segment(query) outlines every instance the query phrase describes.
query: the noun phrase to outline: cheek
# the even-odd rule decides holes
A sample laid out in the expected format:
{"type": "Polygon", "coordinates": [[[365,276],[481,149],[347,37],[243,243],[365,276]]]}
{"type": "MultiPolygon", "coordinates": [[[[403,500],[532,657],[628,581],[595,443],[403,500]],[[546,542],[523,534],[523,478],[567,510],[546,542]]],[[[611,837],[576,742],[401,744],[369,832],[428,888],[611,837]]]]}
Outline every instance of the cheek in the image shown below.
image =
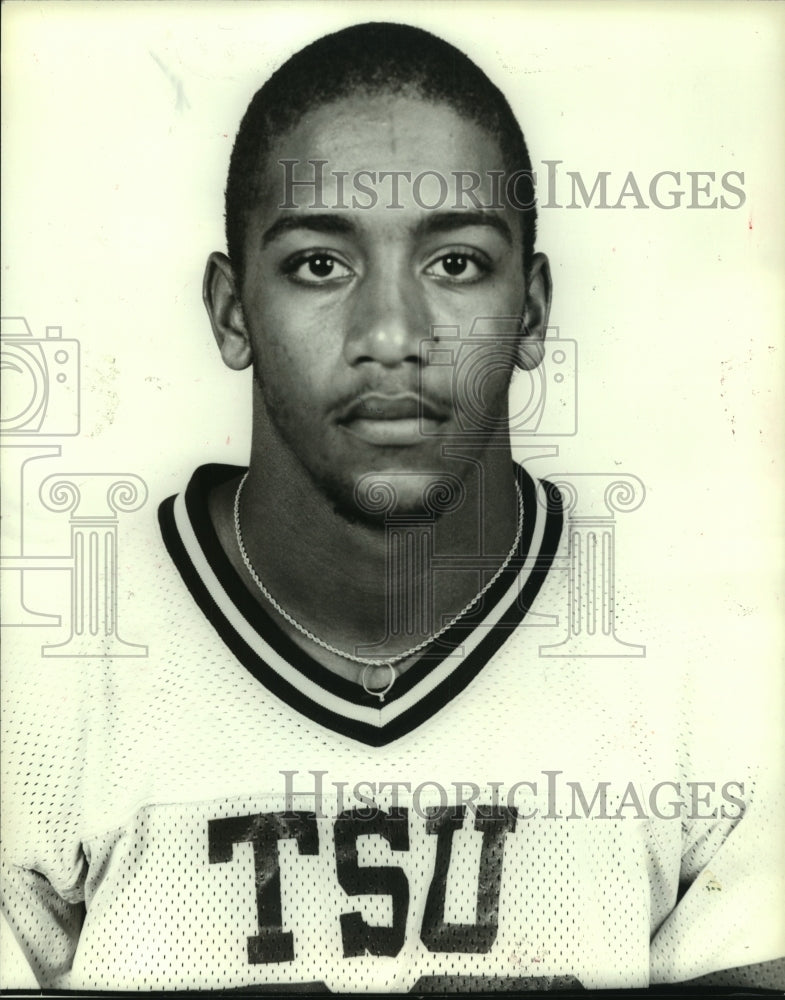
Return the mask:
{"type": "Polygon", "coordinates": [[[305,393],[326,380],[324,371],[327,359],[324,341],[324,331],[315,319],[295,315],[284,303],[282,308],[276,308],[275,302],[269,302],[266,309],[256,309],[251,329],[255,363],[265,384],[278,395],[305,393]]]}
{"type": "Polygon", "coordinates": [[[483,348],[458,364],[454,373],[453,392],[453,403],[462,423],[478,429],[496,429],[507,421],[508,391],[513,369],[513,360],[507,349],[496,351],[483,348]]]}

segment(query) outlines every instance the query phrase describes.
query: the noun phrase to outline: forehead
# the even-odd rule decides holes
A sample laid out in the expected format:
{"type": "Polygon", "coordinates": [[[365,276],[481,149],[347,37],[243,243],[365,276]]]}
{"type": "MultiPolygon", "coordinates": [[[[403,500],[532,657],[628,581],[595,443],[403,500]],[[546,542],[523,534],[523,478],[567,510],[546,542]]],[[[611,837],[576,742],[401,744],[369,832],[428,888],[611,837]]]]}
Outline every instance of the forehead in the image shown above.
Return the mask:
{"type": "Polygon", "coordinates": [[[323,105],[304,115],[295,126],[274,143],[264,166],[263,207],[270,211],[287,201],[303,208],[313,207],[315,193],[312,184],[292,184],[293,180],[313,180],[316,171],[310,161],[325,161],[318,169],[324,201],[328,206],[342,203],[341,193],[355,191],[358,184],[376,188],[378,198],[374,210],[418,208],[417,201],[433,205],[441,189],[442,177],[452,193],[457,185],[470,186],[485,204],[493,200],[494,180],[505,168],[499,143],[490,132],[446,104],[431,102],[419,97],[390,94],[372,95],[357,94],[323,105]],[[418,183],[419,198],[412,198],[413,186],[404,177],[408,174],[418,183]],[[390,174],[400,174],[397,197],[393,192],[390,174]]]}

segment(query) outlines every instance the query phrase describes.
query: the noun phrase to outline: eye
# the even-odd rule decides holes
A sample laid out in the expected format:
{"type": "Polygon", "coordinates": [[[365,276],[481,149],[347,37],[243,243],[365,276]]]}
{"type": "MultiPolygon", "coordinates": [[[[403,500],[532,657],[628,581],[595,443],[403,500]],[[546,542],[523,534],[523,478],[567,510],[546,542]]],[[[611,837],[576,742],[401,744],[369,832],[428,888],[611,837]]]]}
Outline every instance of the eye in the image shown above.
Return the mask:
{"type": "Polygon", "coordinates": [[[306,254],[298,254],[284,264],[284,273],[294,281],[304,284],[325,284],[335,281],[343,280],[353,275],[353,271],[329,252],[323,251],[313,251],[306,254]]]}
{"type": "Polygon", "coordinates": [[[436,278],[455,283],[470,283],[480,280],[489,269],[489,265],[476,254],[465,251],[457,250],[442,254],[426,268],[425,273],[436,278]]]}

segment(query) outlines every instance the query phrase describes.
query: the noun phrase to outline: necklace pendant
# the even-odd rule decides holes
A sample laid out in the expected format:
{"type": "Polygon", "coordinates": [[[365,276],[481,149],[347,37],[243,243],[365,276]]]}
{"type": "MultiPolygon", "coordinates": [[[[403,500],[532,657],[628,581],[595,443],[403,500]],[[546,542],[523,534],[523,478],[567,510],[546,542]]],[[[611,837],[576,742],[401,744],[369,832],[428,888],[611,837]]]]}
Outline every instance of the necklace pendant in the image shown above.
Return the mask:
{"type": "Polygon", "coordinates": [[[386,694],[391,690],[397,676],[394,668],[392,664],[388,662],[381,662],[378,664],[366,664],[362,672],[361,679],[362,686],[367,694],[378,696],[380,703],[384,702],[386,694]],[[386,666],[389,671],[389,678],[387,686],[381,689],[373,689],[368,686],[368,673],[371,669],[375,670],[380,666],[386,666]]]}

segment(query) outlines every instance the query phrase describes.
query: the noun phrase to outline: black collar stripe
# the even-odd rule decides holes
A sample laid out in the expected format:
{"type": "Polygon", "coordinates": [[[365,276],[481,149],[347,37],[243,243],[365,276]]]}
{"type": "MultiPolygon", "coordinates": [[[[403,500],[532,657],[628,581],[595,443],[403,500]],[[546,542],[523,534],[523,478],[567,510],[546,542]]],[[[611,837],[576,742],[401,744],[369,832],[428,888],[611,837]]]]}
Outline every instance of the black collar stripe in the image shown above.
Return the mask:
{"type": "Polygon", "coordinates": [[[365,694],[359,686],[338,678],[285,637],[294,655],[282,655],[284,633],[248,592],[218,545],[206,509],[206,491],[196,489],[198,476],[206,477],[211,466],[196,473],[187,493],[162,503],[160,517],[165,544],[195,600],[233,654],[268,690],[298,712],[330,730],[379,747],[410,732],[463,691],[523,619],[550,567],[561,532],[561,512],[559,495],[546,484],[547,506],[536,498],[537,487],[523,471],[519,470],[530,516],[515,570],[509,569],[487,594],[495,599],[479,620],[453,627],[445,634],[444,649],[410,666],[383,704],[365,694]]]}
{"type": "Polygon", "coordinates": [[[192,565],[205,584],[212,599],[229,626],[257,656],[291,686],[297,688],[302,696],[319,701],[327,709],[337,712],[357,721],[378,725],[378,711],[337,698],[317,683],[304,676],[279,655],[238,611],[216,577],[199,544],[187,514],[184,498],[182,494],[175,501],[174,512],[176,526],[192,565]]]}
{"type": "Polygon", "coordinates": [[[331,732],[343,733],[354,739],[377,746],[390,741],[377,735],[380,731],[374,726],[348,720],[341,716],[321,709],[310,699],[303,699],[296,688],[291,687],[282,678],[269,668],[229,625],[190,560],[177,529],[174,514],[175,497],[170,497],[159,506],[159,522],[166,547],[194,599],[225,644],[242,666],[268,690],[287,706],[331,732]]]}

